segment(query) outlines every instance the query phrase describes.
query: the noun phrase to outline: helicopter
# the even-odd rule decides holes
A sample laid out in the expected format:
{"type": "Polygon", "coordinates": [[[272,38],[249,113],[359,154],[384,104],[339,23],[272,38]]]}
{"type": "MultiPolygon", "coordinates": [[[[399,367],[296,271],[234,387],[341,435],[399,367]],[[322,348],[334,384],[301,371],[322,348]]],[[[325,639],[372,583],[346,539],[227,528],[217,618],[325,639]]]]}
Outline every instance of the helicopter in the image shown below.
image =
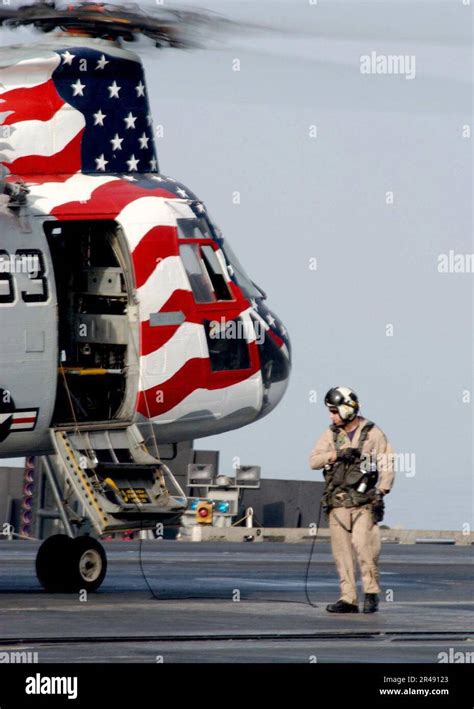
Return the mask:
{"type": "Polygon", "coordinates": [[[178,520],[186,508],[186,496],[169,467],[160,458],[159,447],[193,440],[250,425],[273,410],[284,396],[291,370],[291,346],[285,324],[267,307],[265,292],[251,280],[203,202],[184,184],[160,172],[144,71],[140,57],[124,46],[145,34],[158,48],[195,46],[196,28],[221,22],[201,12],[164,11],[147,14],[135,7],[82,3],[59,8],[53,3],[39,3],[14,9],[0,9],[0,25],[13,28],[29,25],[50,36],[32,44],[0,48],[0,393],[0,458],[22,456],[41,461],[66,533],[48,537],[37,551],[36,576],[47,591],[97,590],[105,577],[107,561],[100,537],[124,529],[146,530],[178,520]]]}

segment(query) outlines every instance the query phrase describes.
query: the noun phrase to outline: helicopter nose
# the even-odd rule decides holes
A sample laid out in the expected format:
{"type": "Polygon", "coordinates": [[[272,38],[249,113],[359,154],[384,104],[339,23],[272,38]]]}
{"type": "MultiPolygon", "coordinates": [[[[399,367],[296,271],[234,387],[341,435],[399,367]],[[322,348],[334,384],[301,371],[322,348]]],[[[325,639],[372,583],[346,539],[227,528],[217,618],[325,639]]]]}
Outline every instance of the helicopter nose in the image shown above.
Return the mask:
{"type": "Polygon", "coordinates": [[[258,340],[261,363],[261,369],[264,391],[262,406],[257,419],[265,416],[276,407],[283,397],[288,385],[291,368],[291,346],[287,330],[277,316],[265,307],[266,312],[264,316],[260,305],[260,313],[269,328],[262,329],[260,338],[258,340]]]}

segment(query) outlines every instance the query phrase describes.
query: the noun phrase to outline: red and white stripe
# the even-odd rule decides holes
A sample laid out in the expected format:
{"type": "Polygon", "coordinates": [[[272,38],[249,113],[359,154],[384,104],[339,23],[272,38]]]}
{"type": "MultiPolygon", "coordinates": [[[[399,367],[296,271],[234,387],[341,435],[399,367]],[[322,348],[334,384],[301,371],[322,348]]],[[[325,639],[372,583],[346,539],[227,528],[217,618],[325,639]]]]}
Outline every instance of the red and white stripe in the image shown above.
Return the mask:
{"type": "Polygon", "coordinates": [[[35,428],[36,423],[38,414],[37,410],[32,410],[30,411],[18,411],[13,413],[12,418],[12,422],[10,428],[11,431],[27,430],[31,430],[35,428]]]}
{"type": "MultiPolygon", "coordinates": [[[[188,205],[157,184],[156,190],[143,189],[138,184],[112,176],[106,177],[78,174],[64,179],[61,185],[51,182],[31,184],[30,200],[35,207],[60,219],[101,218],[115,219],[122,227],[130,248],[134,266],[140,317],[140,388],[137,407],[138,412],[158,423],[168,423],[202,410],[208,411],[217,418],[229,415],[243,408],[252,407],[260,411],[263,393],[260,369],[256,364],[248,370],[215,373],[211,377],[207,344],[202,318],[197,310],[187,276],[178,251],[175,217],[194,217],[188,205]],[[184,322],[180,325],[152,327],[149,314],[178,311],[184,312],[184,322]]],[[[219,249],[217,255],[235,299],[235,307],[225,313],[227,318],[239,317],[251,324],[249,303],[228,275],[223,254],[219,249]]],[[[255,336],[249,336],[249,347],[256,349],[255,336]]]]}
{"type": "Polygon", "coordinates": [[[51,76],[62,60],[58,54],[52,51],[50,56],[24,60],[0,70],[0,122],[2,126],[2,143],[1,162],[14,174],[58,173],[63,172],[73,173],[81,168],[81,139],[86,123],[83,115],[64,102],[57,92],[51,76]]]}

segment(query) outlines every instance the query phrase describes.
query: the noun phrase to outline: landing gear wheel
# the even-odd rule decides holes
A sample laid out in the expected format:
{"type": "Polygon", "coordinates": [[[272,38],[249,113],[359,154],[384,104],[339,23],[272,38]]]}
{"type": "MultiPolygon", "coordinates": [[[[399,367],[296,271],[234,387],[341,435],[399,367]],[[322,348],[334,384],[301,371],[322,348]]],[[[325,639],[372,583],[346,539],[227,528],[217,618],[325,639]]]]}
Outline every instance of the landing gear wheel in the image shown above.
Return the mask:
{"type": "Polygon", "coordinates": [[[36,559],[36,573],[39,581],[46,591],[54,593],[57,592],[64,592],[65,566],[71,555],[72,547],[74,540],[66,535],[53,535],[45,540],[39,548],[36,559]]]}
{"type": "Polygon", "coordinates": [[[84,590],[92,592],[98,589],[104,580],[107,569],[106,554],[101,544],[93,538],[84,536],[72,539],[64,535],[54,535],[46,540],[39,549],[36,561],[36,570],[38,579],[46,591],[54,593],[72,593],[84,590]]]}
{"type": "Polygon", "coordinates": [[[71,592],[83,590],[90,592],[96,591],[102,583],[105,577],[107,569],[107,561],[105,551],[103,547],[96,539],[84,536],[73,539],[72,566],[70,577],[71,592]]]}

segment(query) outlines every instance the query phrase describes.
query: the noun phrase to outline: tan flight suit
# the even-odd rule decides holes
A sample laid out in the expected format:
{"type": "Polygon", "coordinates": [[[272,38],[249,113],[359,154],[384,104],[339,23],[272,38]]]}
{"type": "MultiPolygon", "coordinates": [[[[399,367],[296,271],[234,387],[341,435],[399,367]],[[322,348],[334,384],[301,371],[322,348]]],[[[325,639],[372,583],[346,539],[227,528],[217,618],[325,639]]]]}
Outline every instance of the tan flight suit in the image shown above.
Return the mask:
{"type": "MultiPolygon", "coordinates": [[[[351,604],[357,604],[355,557],[360,568],[364,593],[380,593],[378,562],[380,551],[380,535],[378,525],[373,522],[370,504],[359,507],[334,507],[329,513],[329,523],[332,551],[340,580],[341,594],[340,599],[351,604]]],[[[393,460],[394,452],[384,433],[375,425],[370,431],[362,448],[362,454],[374,456],[379,474],[377,488],[388,492],[392,487],[394,478],[393,460]]],[[[328,428],[316,443],[310,455],[309,461],[311,469],[320,469],[329,463],[330,454],[336,450],[332,430],[328,428]]],[[[358,416],[358,426],[351,440],[343,429],[339,430],[339,448],[357,447],[361,431],[367,420],[358,416]]]]}

